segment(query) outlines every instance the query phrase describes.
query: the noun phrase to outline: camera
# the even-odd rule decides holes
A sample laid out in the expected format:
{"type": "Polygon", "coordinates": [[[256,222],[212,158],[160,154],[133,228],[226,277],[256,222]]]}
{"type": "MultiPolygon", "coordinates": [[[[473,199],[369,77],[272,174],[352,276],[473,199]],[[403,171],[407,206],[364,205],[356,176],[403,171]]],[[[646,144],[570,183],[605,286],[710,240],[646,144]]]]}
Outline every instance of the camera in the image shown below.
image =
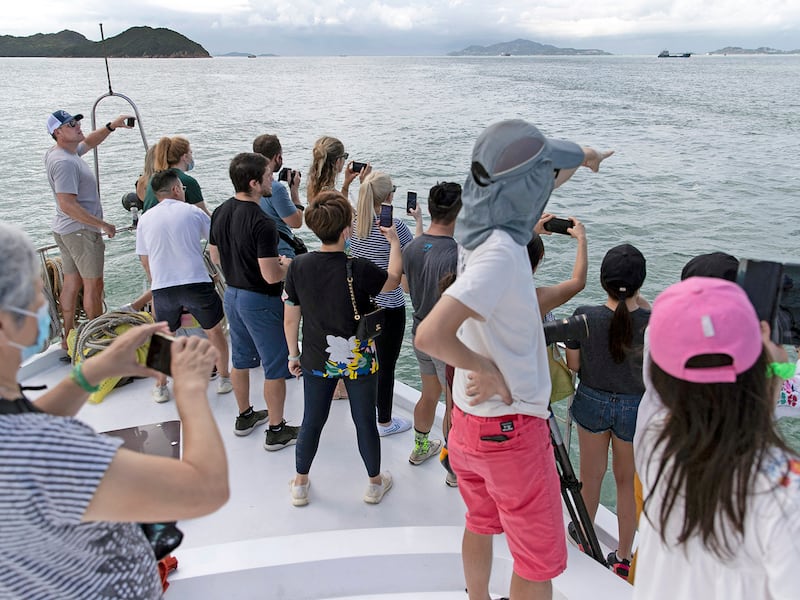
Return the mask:
{"type": "Polygon", "coordinates": [[[279,173],[278,180],[286,182],[291,185],[291,182],[294,178],[296,171],[293,170],[287,167],[283,167],[279,173]]]}
{"type": "Polygon", "coordinates": [[[379,225],[383,227],[391,227],[393,223],[393,206],[390,204],[381,204],[381,210],[379,218],[379,225]]]}
{"type": "Polygon", "coordinates": [[[759,319],[770,324],[772,342],[796,346],[800,345],[800,264],[785,264],[769,261],[741,259],[736,282],[744,289],[755,309],[759,319]]]}
{"type": "Polygon", "coordinates": [[[588,327],[588,323],[585,314],[580,314],[567,318],[543,323],[546,344],[550,344],[556,342],[563,342],[569,340],[581,340],[587,338],[589,334],[588,327]]]}
{"type": "Polygon", "coordinates": [[[136,121],[135,117],[130,117],[126,119],[126,124],[128,127],[132,127],[135,125],[135,121],[136,121]]]}
{"type": "Polygon", "coordinates": [[[171,345],[175,338],[172,336],[156,332],[151,337],[146,360],[145,362],[146,366],[167,375],[171,376],[171,345]]]}
{"type": "Polygon", "coordinates": [[[352,166],[352,170],[355,172],[359,172],[363,170],[366,166],[367,163],[363,162],[361,162],[353,161],[352,166]]]}
{"type": "Polygon", "coordinates": [[[543,224],[543,228],[547,231],[560,234],[569,235],[567,230],[575,225],[573,219],[565,219],[554,217],[543,224]]]}
{"type": "Polygon", "coordinates": [[[407,191],[407,199],[406,210],[408,214],[410,211],[416,209],[417,205],[417,191],[407,191]]]}

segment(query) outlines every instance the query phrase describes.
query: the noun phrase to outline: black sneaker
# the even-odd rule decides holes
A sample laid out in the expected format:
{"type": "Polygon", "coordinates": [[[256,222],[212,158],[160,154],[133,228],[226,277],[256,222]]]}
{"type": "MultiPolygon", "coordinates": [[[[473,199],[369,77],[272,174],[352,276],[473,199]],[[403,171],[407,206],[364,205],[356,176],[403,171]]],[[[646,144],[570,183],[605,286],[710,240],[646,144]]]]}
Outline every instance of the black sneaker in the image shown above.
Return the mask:
{"type": "Polygon", "coordinates": [[[236,417],[234,432],[236,436],[247,436],[259,425],[267,421],[268,419],[268,410],[260,410],[258,411],[252,411],[249,415],[245,416],[240,415],[236,417]]]}
{"type": "Polygon", "coordinates": [[[214,366],[211,374],[209,380],[212,381],[216,380],[218,377],[218,371],[216,366],[214,366]]]}
{"type": "Polygon", "coordinates": [[[287,425],[284,419],[281,424],[281,428],[275,431],[269,426],[266,431],[266,437],[264,445],[265,450],[270,451],[276,451],[296,444],[300,427],[287,425]]]}
{"type": "Polygon", "coordinates": [[[629,572],[631,564],[628,559],[621,559],[617,556],[616,551],[612,551],[607,557],[606,561],[607,561],[610,570],[623,579],[627,581],[629,576],[629,572]]]}

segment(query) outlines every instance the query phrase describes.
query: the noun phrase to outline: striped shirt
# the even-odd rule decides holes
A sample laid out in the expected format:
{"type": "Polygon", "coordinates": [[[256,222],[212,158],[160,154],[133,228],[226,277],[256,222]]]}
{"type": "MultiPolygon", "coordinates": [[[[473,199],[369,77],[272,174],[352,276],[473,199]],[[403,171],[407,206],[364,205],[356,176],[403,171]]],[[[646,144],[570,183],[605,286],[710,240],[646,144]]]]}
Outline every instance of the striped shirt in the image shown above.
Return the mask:
{"type": "Polygon", "coordinates": [[[122,441],[118,438],[100,435],[78,420],[36,412],[19,414],[0,414],[0,563],[0,598],[53,599],[161,599],[162,589],[153,552],[138,523],[80,522],[86,509],[122,441]]]}
{"type": "MultiPolygon", "coordinates": [[[[382,269],[388,270],[390,245],[381,232],[377,224],[373,223],[369,236],[363,239],[356,236],[357,220],[354,220],[352,229],[354,233],[350,240],[350,256],[366,258],[382,269]]],[[[375,298],[376,305],[385,308],[405,307],[405,300],[402,287],[398,286],[395,290],[378,294],[375,298]]],[[[413,235],[402,220],[395,218],[393,219],[400,241],[401,249],[406,247],[413,239],[413,235]]]]}

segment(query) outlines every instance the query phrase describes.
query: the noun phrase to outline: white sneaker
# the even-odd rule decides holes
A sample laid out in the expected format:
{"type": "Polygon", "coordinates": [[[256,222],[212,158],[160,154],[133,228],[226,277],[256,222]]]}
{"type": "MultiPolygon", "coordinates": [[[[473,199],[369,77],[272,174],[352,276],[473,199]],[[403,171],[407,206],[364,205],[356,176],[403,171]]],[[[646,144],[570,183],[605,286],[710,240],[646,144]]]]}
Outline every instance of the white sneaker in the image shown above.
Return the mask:
{"type": "Polygon", "coordinates": [[[169,390],[167,385],[160,385],[156,384],[152,391],[152,397],[154,401],[158,403],[162,403],[166,402],[170,400],[170,395],[169,390]]]}
{"type": "Polygon", "coordinates": [[[217,386],[217,394],[225,394],[230,393],[233,389],[232,383],[229,377],[220,377],[217,386]]]}
{"type": "Polygon", "coordinates": [[[310,481],[303,485],[294,485],[295,478],[292,478],[289,482],[292,505],[298,507],[307,505],[309,501],[308,498],[308,494],[310,486],[310,481]]]}
{"type": "Polygon", "coordinates": [[[393,484],[392,476],[388,470],[380,473],[382,484],[377,484],[369,483],[363,499],[365,503],[376,504],[380,503],[383,497],[391,488],[393,484]]]}
{"type": "Polygon", "coordinates": [[[411,422],[400,417],[392,416],[390,425],[386,426],[378,425],[378,432],[381,437],[404,432],[411,428],[411,422]]]}

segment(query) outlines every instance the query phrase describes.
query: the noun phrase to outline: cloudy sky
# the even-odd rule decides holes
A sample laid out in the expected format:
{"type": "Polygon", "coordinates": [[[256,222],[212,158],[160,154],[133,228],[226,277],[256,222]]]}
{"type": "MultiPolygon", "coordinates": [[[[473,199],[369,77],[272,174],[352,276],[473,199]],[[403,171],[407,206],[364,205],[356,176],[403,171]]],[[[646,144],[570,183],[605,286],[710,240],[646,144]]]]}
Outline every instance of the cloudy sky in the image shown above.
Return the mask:
{"type": "Polygon", "coordinates": [[[597,48],[617,54],[651,54],[665,48],[677,51],[707,52],[729,45],[750,48],[768,46],[784,50],[800,49],[800,1],[796,0],[487,0],[221,0],[115,0],[73,0],[69,2],[49,0],[30,0],[5,3],[0,34],[20,36],[71,29],[93,40],[99,39],[98,23],[102,22],[108,38],[136,25],[173,28],[204,46],[212,55],[235,51],[289,55],[343,54],[408,55],[441,54],[473,44],[487,45],[520,37],[564,47],[597,48]]]}

